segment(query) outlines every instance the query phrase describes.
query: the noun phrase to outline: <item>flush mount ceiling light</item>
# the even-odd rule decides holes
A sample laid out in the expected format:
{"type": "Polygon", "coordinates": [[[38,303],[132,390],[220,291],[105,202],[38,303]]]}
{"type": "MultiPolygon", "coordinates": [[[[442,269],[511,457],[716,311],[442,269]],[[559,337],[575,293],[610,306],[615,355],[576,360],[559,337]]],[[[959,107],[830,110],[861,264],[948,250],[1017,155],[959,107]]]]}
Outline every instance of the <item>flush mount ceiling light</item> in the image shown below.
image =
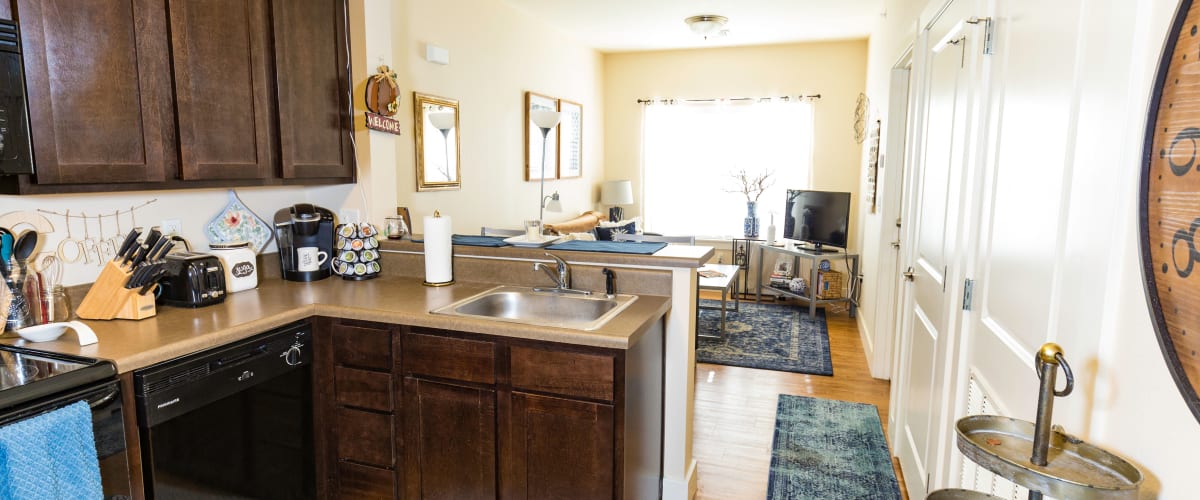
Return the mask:
{"type": "Polygon", "coordinates": [[[693,33],[707,38],[711,36],[716,36],[723,35],[725,32],[721,29],[728,21],[727,17],[716,15],[697,15],[686,18],[684,21],[690,28],[693,33]]]}

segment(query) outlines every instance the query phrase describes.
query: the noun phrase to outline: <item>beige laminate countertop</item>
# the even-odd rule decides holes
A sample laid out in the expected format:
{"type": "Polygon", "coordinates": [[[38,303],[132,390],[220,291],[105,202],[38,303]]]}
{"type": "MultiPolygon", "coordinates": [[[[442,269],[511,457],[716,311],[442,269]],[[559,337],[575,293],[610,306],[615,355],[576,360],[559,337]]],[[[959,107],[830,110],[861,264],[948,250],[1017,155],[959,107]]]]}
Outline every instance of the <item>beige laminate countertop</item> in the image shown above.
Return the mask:
{"type": "Polygon", "coordinates": [[[426,327],[607,348],[625,349],[633,345],[669,308],[669,297],[641,295],[625,310],[599,329],[586,331],[430,314],[431,310],[492,288],[498,285],[478,283],[459,283],[444,287],[426,287],[416,278],[384,276],[373,280],[357,282],[331,278],[311,283],[290,282],[277,279],[264,280],[256,289],[230,294],[222,304],[194,309],[160,306],[156,316],[142,320],[84,321],[96,331],[99,343],[79,347],[75,333],[69,332],[53,342],[29,343],[9,333],[0,342],[67,354],[112,360],[122,373],[252,336],[275,327],[314,316],[324,316],[426,327]]]}

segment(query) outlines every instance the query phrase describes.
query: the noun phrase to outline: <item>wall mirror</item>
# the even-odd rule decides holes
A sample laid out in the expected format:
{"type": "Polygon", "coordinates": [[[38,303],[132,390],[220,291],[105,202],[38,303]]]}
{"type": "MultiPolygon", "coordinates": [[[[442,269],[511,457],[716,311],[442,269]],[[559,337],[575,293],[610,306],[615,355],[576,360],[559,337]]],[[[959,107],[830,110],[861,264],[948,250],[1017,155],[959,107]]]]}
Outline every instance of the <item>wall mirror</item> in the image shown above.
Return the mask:
{"type": "Polygon", "coordinates": [[[461,187],[459,156],[459,101],[414,92],[414,113],[417,191],[455,190],[461,187]]]}

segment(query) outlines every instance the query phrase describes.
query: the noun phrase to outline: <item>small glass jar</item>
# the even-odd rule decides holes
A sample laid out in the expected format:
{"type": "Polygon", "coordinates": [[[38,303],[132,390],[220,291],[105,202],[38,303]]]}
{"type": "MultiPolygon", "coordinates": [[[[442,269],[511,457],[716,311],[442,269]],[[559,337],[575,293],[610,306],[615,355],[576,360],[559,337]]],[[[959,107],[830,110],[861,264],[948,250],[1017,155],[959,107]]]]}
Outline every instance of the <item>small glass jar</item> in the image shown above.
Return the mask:
{"type": "Polygon", "coordinates": [[[385,229],[386,235],[388,239],[401,239],[409,233],[409,229],[402,216],[389,216],[385,218],[386,224],[385,229]]]}
{"type": "Polygon", "coordinates": [[[70,321],[73,317],[73,311],[71,302],[69,297],[66,293],[63,285],[53,285],[50,289],[44,301],[50,322],[63,322],[70,321]]]}

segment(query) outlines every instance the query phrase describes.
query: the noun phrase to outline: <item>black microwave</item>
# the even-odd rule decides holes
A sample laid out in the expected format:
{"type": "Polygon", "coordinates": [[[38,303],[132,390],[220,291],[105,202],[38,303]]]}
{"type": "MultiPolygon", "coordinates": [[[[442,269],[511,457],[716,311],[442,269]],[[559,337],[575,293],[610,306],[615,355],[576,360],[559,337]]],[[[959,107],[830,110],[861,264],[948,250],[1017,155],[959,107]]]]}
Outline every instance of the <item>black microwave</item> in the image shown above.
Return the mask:
{"type": "Polygon", "coordinates": [[[8,20],[0,20],[0,174],[33,174],[33,166],[24,77],[23,72],[19,31],[16,23],[8,20]]]}

